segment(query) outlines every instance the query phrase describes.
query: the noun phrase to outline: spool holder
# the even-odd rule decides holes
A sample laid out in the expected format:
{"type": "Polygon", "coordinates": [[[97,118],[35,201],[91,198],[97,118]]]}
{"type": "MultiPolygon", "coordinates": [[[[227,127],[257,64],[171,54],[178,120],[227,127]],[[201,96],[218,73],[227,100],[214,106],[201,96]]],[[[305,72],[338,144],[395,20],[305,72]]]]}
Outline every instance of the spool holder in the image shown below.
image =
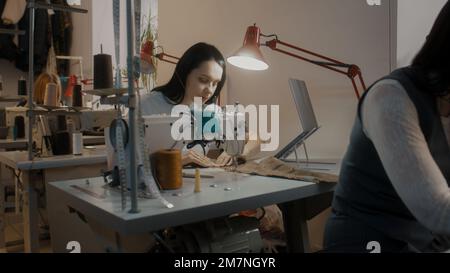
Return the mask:
{"type": "MultiPolygon", "coordinates": [[[[126,108],[135,107],[137,103],[136,97],[132,98],[127,94],[121,91],[124,89],[98,89],[96,90],[89,90],[83,91],[84,93],[92,95],[99,96],[100,98],[100,104],[104,105],[123,106],[128,107],[126,108]],[[108,94],[103,94],[106,93],[108,94]]],[[[135,91],[139,91],[143,89],[141,88],[135,88],[135,91]]]]}

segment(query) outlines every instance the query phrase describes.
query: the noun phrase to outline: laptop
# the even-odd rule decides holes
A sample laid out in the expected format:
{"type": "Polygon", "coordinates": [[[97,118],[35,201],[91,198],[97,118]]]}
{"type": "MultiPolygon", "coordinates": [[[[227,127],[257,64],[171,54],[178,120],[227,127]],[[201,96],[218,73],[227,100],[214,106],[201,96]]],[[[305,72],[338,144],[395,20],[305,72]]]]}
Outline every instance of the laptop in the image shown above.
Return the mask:
{"type": "Polygon", "coordinates": [[[320,128],[317,121],[312,105],[308,91],[307,87],[304,81],[299,80],[295,79],[289,79],[290,88],[291,92],[303,130],[300,134],[274,156],[279,159],[284,159],[290,155],[295,149],[320,128]]]}

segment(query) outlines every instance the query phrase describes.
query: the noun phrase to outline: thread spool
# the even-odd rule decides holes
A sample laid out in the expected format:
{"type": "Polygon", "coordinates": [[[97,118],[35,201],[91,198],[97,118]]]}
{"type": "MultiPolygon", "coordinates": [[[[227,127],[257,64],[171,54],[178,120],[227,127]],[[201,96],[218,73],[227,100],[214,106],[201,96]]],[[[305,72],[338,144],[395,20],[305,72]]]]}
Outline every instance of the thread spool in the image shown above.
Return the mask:
{"type": "Polygon", "coordinates": [[[83,99],[81,89],[82,89],[81,85],[75,85],[73,90],[73,94],[72,105],[74,107],[83,107],[83,99]]]}
{"type": "Polygon", "coordinates": [[[62,115],[58,115],[57,118],[57,131],[66,131],[67,129],[67,121],[66,116],[62,115]]]}
{"type": "Polygon", "coordinates": [[[18,85],[18,96],[27,96],[27,81],[25,79],[21,78],[20,80],[19,78],[18,85]]]}
{"type": "Polygon", "coordinates": [[[57,85],[53,83],[49,83],[46,85],[46,89],[44,99],[44,105],[48,106],[57,107],[59,103],[58,102],[57,85]]]}
{"type": "Polygon", "coordinates": [[[83,137],[81,133],[73,133],[72,142],[72,149],[73,155],[82,155],[83,147],[83,137]]]}
{"type": "Polygon", "coordinates": [[[73,96],[73,92],[75,87],[78,83],[78,79],[75,75],[71,75],[69,78],[69,80],[65,90],[66,90],[64,95],[67,97],[71,97],[73,96]]]}
{"type": "Polygon", "coordinates": [[[26,134],[25,133],[25,121],[24,117],[20,116],[16,116],[14,122],[14,134],[13,138],[16,139],[21,139],[25,138],[26,134]]]}
{"type": "Polygon", "coordinates": [[[112,57],[111,55],[103,54],[99,54],[94,56],[94,89],[108,89],[113,88],[113,76],[112,61],[112,57]]]}
{"type": "Polygon", "coordinates": [[[174,190],[179,189],[183,186],[182,169],[182,156],[180,150],[162,150],[153,154],[152,157],[153,174],[155,179],[163,190],[174,190]]]}
{"type": "Polygon", "coordinates": [[[72,153],[71,149],[70,140],[70,134],[67,132],[56,132],[52,137],[52,150],[54,155],[68,155],[72,153]]]}

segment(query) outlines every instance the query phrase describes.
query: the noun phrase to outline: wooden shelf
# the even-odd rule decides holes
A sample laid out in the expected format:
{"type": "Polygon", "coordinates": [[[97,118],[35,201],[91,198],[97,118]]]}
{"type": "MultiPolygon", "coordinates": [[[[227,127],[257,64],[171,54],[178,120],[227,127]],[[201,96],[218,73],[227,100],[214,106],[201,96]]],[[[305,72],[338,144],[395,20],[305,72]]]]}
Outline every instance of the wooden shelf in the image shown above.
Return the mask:
{"type": "Polygon", "coordinates": [[[101,89],[87,90],[83,90],[82,92],[89,95],[93,95],[103,97],[114,96],[112,95],[120,96],[125,94],[128,92],[128,88],[111,88],[107,89],[101,89]]]}
{"type": "Polygon", "coordinates": [[[8,29],[0,28],[0,34],[13,35],[24,35],[25,33],[25,31],[21,30],[8,29]]]}
{"type": "Polygon", "coordinates": [[[29,8],[42,9],[48,9],[46,10],[52,9],[58,11],[70,12],[77,13],[88,13],[88,10],[77,8],[72,7],[58,4],[49,4],[33,2],[31,3],[29,3],[29,8]]]}
{"type": "Polygon", "coordinates": [[[0,102],[18,102],[22,100],[22,99],[26,99],[26,97],[0,97],[0,102]]]}

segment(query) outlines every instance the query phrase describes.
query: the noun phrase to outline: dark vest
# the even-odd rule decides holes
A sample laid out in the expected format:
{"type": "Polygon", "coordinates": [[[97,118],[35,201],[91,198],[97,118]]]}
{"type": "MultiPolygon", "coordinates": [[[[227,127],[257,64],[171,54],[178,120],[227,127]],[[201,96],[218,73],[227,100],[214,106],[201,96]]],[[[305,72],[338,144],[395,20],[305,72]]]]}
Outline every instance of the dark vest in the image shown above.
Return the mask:
{"type": "MultiPolygon", "coordinates": [[[[421,250],[428,246],[433,239],[433,234],[414,217],[397,194],[383,167],[380,159],[371,140],[367,138],[362,129],[361,114],[361,106],[364,99],[371,88],[362,97],[358,109],[358,114],[353,129],[348,150],[343,161],[339,182],[333,203],[334,210],[354,218],[394,239],[406,242],[417,250],[421,250]]],[[[435,97],[429,93],[425,92],[426,86],[416,79],[414,71],[410,66],[395,71],[381,80],[388,79],[398,80],[404,88],[417,109],[421,129],[424,135],[430,151],[434,159],[448,182],[450,178],[450,149],[448,145],[437,108],[435,97]]]]}

